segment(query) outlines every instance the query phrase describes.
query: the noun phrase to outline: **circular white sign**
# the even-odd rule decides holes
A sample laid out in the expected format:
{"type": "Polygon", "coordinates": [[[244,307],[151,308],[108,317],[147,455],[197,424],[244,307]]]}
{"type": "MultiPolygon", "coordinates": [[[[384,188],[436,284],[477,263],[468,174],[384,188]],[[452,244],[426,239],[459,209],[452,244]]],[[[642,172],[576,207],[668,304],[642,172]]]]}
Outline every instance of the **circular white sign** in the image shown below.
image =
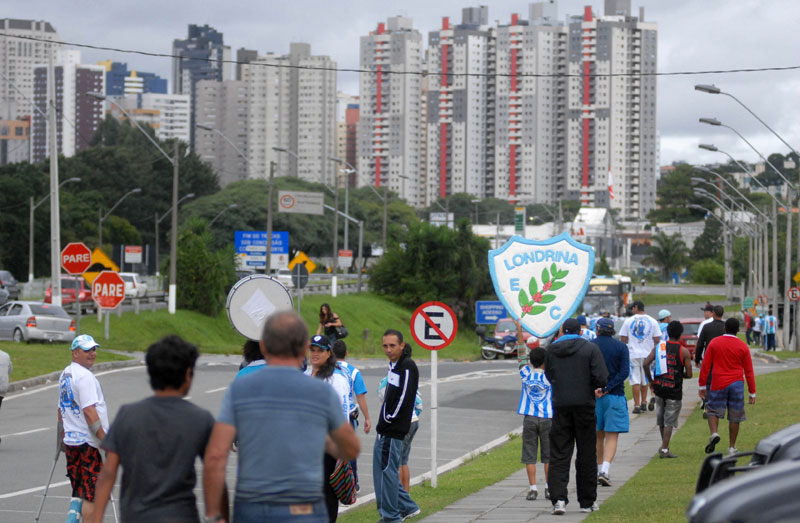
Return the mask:
{"type": "Polygon", "coordinates": [[[229,319],[234,329],[243,336],[251,340],[260,340],[265,319],[274,312],[292,309],[292,299],[288,290],[278,281],[263,274],[254,274],[241,279],[231,288],[227,298],[226,307],[229,319]]]}

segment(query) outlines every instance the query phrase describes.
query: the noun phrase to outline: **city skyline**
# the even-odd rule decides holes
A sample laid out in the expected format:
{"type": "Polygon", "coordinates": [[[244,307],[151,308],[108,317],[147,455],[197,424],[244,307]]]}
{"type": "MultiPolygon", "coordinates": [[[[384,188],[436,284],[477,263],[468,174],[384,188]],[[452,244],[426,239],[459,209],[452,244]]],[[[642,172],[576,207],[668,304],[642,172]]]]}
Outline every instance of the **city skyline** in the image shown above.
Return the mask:
{"type": "MultiPolygon", "coordinates": [[[[65,41],[169,54],[174,39],[184,35],[188,24],[210,24],[220,31],[233,50],[243,47],[263,52],[281,52],[293,41],[310,43],[317,53],[328,55],[343,68],[358,67],[358,38],[392,15],[410,16],[423,35],[440,27],[442,16],[457,17],[463,7],[476,6],[480,3],[445,1],[433,5],[415,0],[404,3],[402,8],[359,1],[334,6],[323,3],[283,4],[275,5],[249,2],[235,11],[223,4],[204,3],[202,11],[182,0],[165,5],[146,0],[135,10],[109,4],[102,9],[84,0],[68,5],[50,0],[34,0],[16,7],[10,17],[50,21],[65,41]],[[84,29],[88,25],[101,28],[88,36],[84,29]]],[[[800,92],[800,79],[793,71],[658,77],[657,125],[661,141],[660,165],[680,159],[700,163],[720,161],[720,155],[697,150],[697,143],[712,143],[742,159],[756,162],[757,156],[730,131],[697,124],[698,117],[713,116],[738,129],[763,152],[789,152],[756,121],[730,99],[694,92],[695,83],[713,83],[738,96],[792,143],[800,143],[800,126],[793,123],[793,95],[800,92]]],[[[719,0],[705,2],[644,0],[631,2],[633,12],[644,6],[646,19],[659,25],[659,72],[794,66],[800,45],[793,37],[792,13],[800,13],[800,5],[786,0],[779,0],[765,4],[747,0],[733,4],[719,0]]],[[[105,59],[127,62],[131,68],[154,72],[165,78],[170,77],[171,59],[83,49],[85,64],[105,59]]],[[[528,2],[498,1],[489,6],[489,21],[506,20],[513,12],[526,13],[528,2]]],[[[600,12],[604,8],[603,1],[560,0],[558,18],[581,13],[585,4],[600,12]]],[[[358,74],[339,72],[339,90],[354,94],[358,93],[358,74]]]]}

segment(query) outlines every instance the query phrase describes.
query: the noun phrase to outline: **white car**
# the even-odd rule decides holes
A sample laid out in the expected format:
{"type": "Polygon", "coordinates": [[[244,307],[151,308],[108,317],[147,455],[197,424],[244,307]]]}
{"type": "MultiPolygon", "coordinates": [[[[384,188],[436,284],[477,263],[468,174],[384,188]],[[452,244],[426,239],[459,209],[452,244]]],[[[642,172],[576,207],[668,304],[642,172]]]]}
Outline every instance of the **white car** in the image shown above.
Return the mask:
{"type": "Polygon", "coordinates": [[[291,289],[293,286],[292,274],[291,270],[287,269],[278,269],[275,275],[275,279],[286,287],[291,289]]]}
{"type": "Polygon", "coordinates": [[[131,298],[147,296],[147,285],[141,281],[137,273],[126,273],[122,272],[118,275],[123,279],[125,286],[125,297],[131,298]]]}

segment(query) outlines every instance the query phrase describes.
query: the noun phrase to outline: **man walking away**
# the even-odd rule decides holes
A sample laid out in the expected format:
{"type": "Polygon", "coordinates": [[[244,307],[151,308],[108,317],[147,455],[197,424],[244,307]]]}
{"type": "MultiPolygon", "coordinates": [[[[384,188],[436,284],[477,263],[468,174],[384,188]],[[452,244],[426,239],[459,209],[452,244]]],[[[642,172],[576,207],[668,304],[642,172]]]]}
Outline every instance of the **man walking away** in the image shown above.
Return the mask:
{"type": "Polygon", "coordinates": [[[102,459],[98,448],[109,427],[106,404],[100,383],[90,370],[96,359],[96,350],[99,346],[90,335],[81,335],[74,339],[71,346],[72,363],[64,369],[59,378],[59,393],[58,430],[64,445],[64,450],[67,461],[67,472],[72,488],[72,497],[67,521],[78,521],[78,516],[89,522],[93,516],[96,482],[102,466],[102,459]]]}
{"type": "Polygon", "coordinates": [[[402,458],[403,441],[409,431],[418,387],[419,375],[416,365],[409,355],[405,354],[402,333],[393,329],[387,329],[382,338],[382,345],[389,362],[385,395],[376,429],[377,433],[373,453],[373,480],[377,507],[383,523],[396,523],[420,514],[420,509],[400,483],[399,470],[402,458]]]}
{"type": "Polygon", "coordinates": [[[178,522],[199,520],[194,489],[196,484],[195,461],[203,456],[214,424],[214,418],[209,412],[185,400],[193,381],[195,363],[199,355],[196,347],[172,334],[149,346],[145,358],[153,396],[133,404],[123,405],[102,444],[102,448],[106,451],[106,460],[97,483],[95,523],[102,523],[104,511],[115,481],[118,467],[122,466],[123,470],[120,506],[122,521],[178,522]]]}
{"type": "Polygon", "coordinates": [[[710,322],[705,325],[698,336],[697,344],[695,350],[695,361],[698,367],[700,367],[706,349],[711,341],[717,337],[725,334],[725,325],[722,319],[724,313],[724,309],[720,304],[713,307],[713,316],[710,322]]]}
{"type": "Polygon", "coordinates": [[[776,351],[776,342],[777,318],[772,314],[773,310],[771,305],[769,308],[769,313],[766,317],[764,322],[763,331],[766,337],[765,346],[767,351],[771,350],[776,351]]]}
{"type": "MultiPolygon", "coordinates": [[[[332,352],[336,358],[338,365],[350,382],[350,389],[349,421],[355,430],[358,426],[359,409],[363,413],[364,419],[364,433],[368,434],[371,428],[369,412],[366,400],[367,389],[360,372],[356,367],[345,361],[348,352],[346,344],[344,340],[340,339],[334,342],[332,346],[332,352]]],[[[350,463],[353,470],[356,486],[356,492],[360,491],[357,468],[357,460],[351,460],[350,463]]]]}
{"type": "Polygon", "coordinates": [[[0,406],[1,406],[5,394],[8,389],[10,377],[10,375],[14,369],[9,356],[6,352],[0,350],[0,406]]]}
{"type": "Polygon", "coordinates": [[[576,467],[577,498],[582,512],[590,512],[597,510],[596,437],[595,397],[602,395],[602,388],[606,386],[608,373],[600,350],[595,344],[580,337],[580,326],[576,319],[571,318],[566,320],[562,326],[563,335],[548,347],[545,363],[545,375],[552,385],[553,419],[550,435],[550,468],[548,482],[554,515],[565,515],[568,502],[567,487],[569,479],[569,469],[573,448],[577,448],[576,467]]]}
{"type": "Polygon", "coordinates": [[[763,320],[761,315],[757,315],[753,321],[753,340],[756,345],[759,346],[761,345],[761,333],[763,324],[763,320]]]}
{"type": "Polygon", "coordinates": [[[580,335],[588,341],[592,341],[596,338],[596,334],[593,330],[589,328],[586,316],[580,315],[576,318],[581,326],[581,330],[580,335]]]}
{"type": "Polygon", "coordinates": [[[644,360],[653,348],[657,346],[660,340],[661,331],[655,319],[645,313],[643,301],[633,301],[632,308],[633,316],[626,319],[620,330],[620,340],[628,345],[630,360],[630,381],[634,403],[633,415],[647,412],[647,400],[648,384],[643,367],[644,360]]]}
{"type": "Polygon", "coordinates": [[[260,343],[267,365],[264,369],[234,380],[226,394],[205,453],[203,479],[207,523],[227,522],[227,504],[224,499],[226,464],[234,437],[238,437],[238,461],[234,508],[234,521],[245,523],[269,521],[295,521],[327,523],[328,517],[323,494],[323,455],[325,450],[343,460],[355,459],[361,449],[359,440],[343,413],[341,403],[333,389],[328,383],[303,375],[300,370],[309,348],[308,330],[304,321],[293,311],[280,311],[266,318],[260,343]]]}
{"type": "Polygon", "coordinates": [[[657,422],[662,438],[662,442],[659,452],[659,458],[678,458],[668,450],[673,429],[677,428],[682,404],[682,389],[683,379],[692,377],[691,357],[687,348],[681,345],[680,338],[684,329],[682,324],[678,321],[671,321],[667,327],[668,341],[660,343],[660,348],[666,355],[658,364],[660,375],[650,376],[650,363],[655,361],[657,353],[655,348],[645,360],[645,371],[654,386],[657,405],[657,422]]]}
{"type": "MultiPolygon", "coordinates": [[[[525,336],[519,321],[517,321],[517,337],[519,341],[517,346],[519,370],[522,386],[518,408],[518,414],[523,415],[522,450],[521,462],[525,464],[529,483],[529,490],[526,500],[537,500],[538,490],[536,483],[536,465],[541,443],[541,460],[543,464],[546,485],[549,477],[550,433],[553,415],[552,402],[552,387],[544,373],[544,364],[547,352],[540,346],[529,352],[524,340],[525,336]]],[[[545,498],[550,500],[549,487],[545,487],[545,498]]]]}
{"type": "Polygon", "coordinates": [[[718,432],[719,419],[724,418],[726,409],[728,413],[729,429],[729,456],[737,452],[735,446],[740,423],[745,420],[744,391],[744,380],[746,380],[749,393],[749,404],[755,404],[756,388],[751,356],[749,347],[737,337],[740,322],[735,318],[728,318],[725,323],[725,334],[713,340],[709,346],[700,371],[699,384],[699,394],[702,399],[707,396],[708,408],[708,424],[711,435],[705,449],[706,453],[712,453],[720,439],[718,432]],[[710,390],[707,394],[705,386],[709,378],[709,371],[713,365],[713,376],[710,380],[710,390]]]}
{"type": "Polygon", "coordinates": [[[595,409],[597,421],[596,427],[597,477],[597,483],[602,486],[611,487],[610,466],[614,459],[617,447],[619,434],[629,432],[629,415],[625,396],[624,383],[630,373],[629,350],[625,344],[613,338],[615,333],[613,321],[602,317],[597,323],[598,335],[594,342],[601,351],[608,373],[608,383],[602,390],[602,395],[596,401],[595,409]]]}
{"type": "Polygon", "coordinates": [[[699,337],[704,327],[713,320],[713,314],[714,306],[708,302],[702,309],[704,316],[704,320],[700,323],[698,327],[697,336],[699,337]]]}
{"type": "Polygon", "coordinates": [[[753,317],[747,309],[742,309],[745,329],[745,333],[746,339],[748,346],[753,343],[753,317]]]}

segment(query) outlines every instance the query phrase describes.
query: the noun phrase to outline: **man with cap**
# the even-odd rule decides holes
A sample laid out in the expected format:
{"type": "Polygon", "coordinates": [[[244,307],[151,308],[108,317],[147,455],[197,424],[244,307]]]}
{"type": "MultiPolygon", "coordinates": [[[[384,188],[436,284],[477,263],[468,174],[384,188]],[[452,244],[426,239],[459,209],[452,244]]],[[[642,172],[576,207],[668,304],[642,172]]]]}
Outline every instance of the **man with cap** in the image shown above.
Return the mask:
{"type": "Polygon", "coordinates": [[[713,321],[713,312],[714,308],[712,304],[708,303],[701,309],[704,315],[704,320],[699,324],[697,334],[698,338],[701,333],[704,326],[713,321]]]}
{"type": "Polygon", "coordinates": [[[629,429],[629,417],[625,395],[624,384],[630,372],[629,350],[625,344],[613,338],[615,333],[613,320],[607,318],[600,318],[597,323],[597,337],[593,342],[599,347],[608,371],[608,384],[602,388],[602,395],[597,400],[595,409],[597,421],[597,462],[598,468],[597,481],[600,486],[611,486],[610,477],[610,467],[616,452],[619,433],[627,433],[629,429]]]}
{"type": "Polygon", "coordinates": [[[581,327],[580,335],[588,341],[592,341],[596,338],[596,334],[592,330],[588,328],[586,316],[582,315],[578,315],[577,320],[581,327]]]}
{"type": "Polygon", "coordinates": [[[90,370],[96,359],[96,350],[99,346],[90,335],[80,335],[73,340],[71,347],[72,363],[64,369],[59,378],[58,432],[67,460],[67,472],[72,488],[72,494],[67,521],[91,520],[94,510],[95,489],[97,480],[102,467],[102,459],[98,449],[109,428],[109,424],[105,399],[100,383],[90,370]]]}
{"type": "Polygon", "coordinates": [[[595,397],[600,397],[607,382],[608,372],[601,352],[597,345],[580,337],[581,326],[575,318],[569,318],[562,325],[562,336],[549,346],[545,363],[545,374],[552,386],[553,418],[550,435],[550,467],[548,484],[554,515],[565,515],[568,501],[567,488],[569,480],[569,468],[574,447],[578,450],[575,463],[577,496],[581,512],[591,512],[599,508],[597,504],[596,440],[594,436],[596,428],[595,397]]]}
{"type": "Polygon", "coordinates": [[[628,317],[623,324],[620,331],[620,338],[622,342],[627,344],[630,352],[630,380],[634,404],[633,414],[639,414],[647,412],[647,401],[648,383],[643,366],[644,359],[648,356],[651,350],[657,346],[661,338],[661,330],[655,319],[645,313],[645,307],[642,301],[633,301],[632,308],[633,316],[628,317]]]}

